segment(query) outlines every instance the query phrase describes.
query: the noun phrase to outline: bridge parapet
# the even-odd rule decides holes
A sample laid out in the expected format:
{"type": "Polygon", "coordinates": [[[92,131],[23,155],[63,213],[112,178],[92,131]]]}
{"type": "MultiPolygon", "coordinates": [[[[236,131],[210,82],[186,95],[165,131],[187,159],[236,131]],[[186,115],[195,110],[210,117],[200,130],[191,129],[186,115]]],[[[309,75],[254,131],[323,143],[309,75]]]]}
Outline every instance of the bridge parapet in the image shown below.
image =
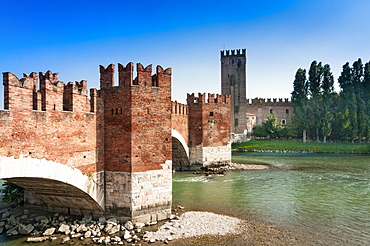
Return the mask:
{"type": "Polygon", "coordinates": [[[80,170],[84,173],[96,173],[99,168],[96,163],[96,114],[90,112],[90,103],[86,93],[87,85],[86,81],[65,84],[58,80],[58,73],[53,73],[49,71],[45,73],[36,73],[26,74],[20,79],[15,75],[9,72],[3,73],[4,95],[4,106],[5,110],[0,110],[0,156],[5,156],[18,158],[22,156],[33,158],[51,160],[80,170]]]}
{"type": "Polygon", "coordinates": [[[87,81],[76,82],[74,83],[70,82],[67,84],[58,80],[58,73],[53,73],[49,71],[45,73],[40,72],[38,77],[37,73],[23,74],[23,77],[20,79],[15,75],[9,72],[3,73],[4,97],[4,108],[8,110],[29,111],[33,110],[46,111],[63,111],[86,112],[92,111],[90,108],[90,102],[87,96],[87,81]]]}

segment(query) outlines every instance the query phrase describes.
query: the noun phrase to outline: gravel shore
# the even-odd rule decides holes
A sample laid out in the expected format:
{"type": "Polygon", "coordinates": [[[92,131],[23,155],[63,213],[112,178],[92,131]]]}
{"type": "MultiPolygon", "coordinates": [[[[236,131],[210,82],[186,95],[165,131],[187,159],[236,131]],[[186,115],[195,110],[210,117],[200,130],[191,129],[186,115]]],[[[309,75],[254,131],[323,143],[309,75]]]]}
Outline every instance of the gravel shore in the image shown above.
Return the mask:
{"type": "Polygon", "coordinates": [[[242,223],[242,220],[235,218],[223,215],[216,214],[208,212],[185,212],[176,220],[172,220],[159,227],[157,231],[148,233],[145,235],[153,241],[158,240],[156,241],[170,240],[187,237],[192,237],[204,235],[217,235],[236,234],[241,232],[239,227],[242,223]]]}

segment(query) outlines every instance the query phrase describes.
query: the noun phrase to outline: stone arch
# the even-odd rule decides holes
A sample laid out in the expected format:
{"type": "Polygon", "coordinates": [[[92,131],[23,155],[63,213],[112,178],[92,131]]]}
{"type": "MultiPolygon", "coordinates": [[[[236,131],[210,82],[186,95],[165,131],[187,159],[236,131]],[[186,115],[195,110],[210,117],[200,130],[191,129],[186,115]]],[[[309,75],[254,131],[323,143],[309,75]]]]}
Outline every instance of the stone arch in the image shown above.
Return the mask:
{"type": "Polygon", "coordinates": [[[189,161],[189,147],[188,147],[184,138],[179,132],[173,129],[172,130],[172,165],[174,170],[185,170],[189,169],[190,162],[189,161]]]}
{"type": "Polygon", "coordinates": [[[80,170],[52,161],[48,161],[44,159],[25,158],[21,157],[18,160],[13,157],[0,157],[0,179],[7,180],[18,185],[35,194],[43,203],[47,207],[54,210],[64,210],[76,214],[87,213],[102,214],[104,211],[104,193],[103,186],[99,184],[101,179],[96,175],[84,175],[80,170]]]}

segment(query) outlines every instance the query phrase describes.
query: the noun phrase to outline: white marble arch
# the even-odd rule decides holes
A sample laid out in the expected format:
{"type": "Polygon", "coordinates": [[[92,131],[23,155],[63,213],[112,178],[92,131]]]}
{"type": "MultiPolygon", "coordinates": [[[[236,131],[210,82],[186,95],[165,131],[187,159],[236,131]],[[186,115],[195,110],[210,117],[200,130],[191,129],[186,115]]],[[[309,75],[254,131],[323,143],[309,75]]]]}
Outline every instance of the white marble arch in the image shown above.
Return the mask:
{"type": "Polygon", "coordinates": [[[189,158],[189,149],[188,145],[187,145],[185,140],[183,136],[177,131],[173,129],[172,130],[172,137],[173,137],[179,140],[183,147],[186,153],[188,158],[189,158]]]}
{"type": "MultiPolygon", "coordinates": [[[[64,189],[64,195],[71,195],[72,199],[67,200],[69,202],[75,200],[76,206],[84,206],[78,204],[82,199],[85,203],[88,203],[88,207],[102,211],[104,211],[104,193],[103,186],[98,184],[97,179],[97,175],[84,175],[80,170],[58,163],[44,159],[26,158],[22,157],[18,158],[0,156],[0,179],[8,180],[27,189],[27,185],[34,188],[34,183],[41,184],[40,186],[49,185],[48,191],[54,187],[64,189]]],[[[47,203],[53,200],[45,199],[40,198],[42,201],[47,203]]],[[[57,205],[62,206],[65,204],[45,204],[48,206],[52,206],[57,205]]],[[[61,191],[54,188],[56,194],[61,191]]],[[[42,194],[42,187],[40,187],[40,191],[42,194]]]]}

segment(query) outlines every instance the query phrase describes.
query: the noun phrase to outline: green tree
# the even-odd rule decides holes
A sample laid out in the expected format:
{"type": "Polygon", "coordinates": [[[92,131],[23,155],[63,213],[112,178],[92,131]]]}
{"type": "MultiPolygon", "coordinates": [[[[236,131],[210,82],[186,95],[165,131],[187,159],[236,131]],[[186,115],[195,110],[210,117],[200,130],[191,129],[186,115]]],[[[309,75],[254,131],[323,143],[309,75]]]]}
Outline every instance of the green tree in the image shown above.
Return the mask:
{"type": "Polygon", "coordinates": [[[314,130],[315,130],[316,140],[319,141],[320,119],[320,117],[322,113],[322,109],[320,104],[321,86],[321,82],[323,74],[323,69],[322,64],[321,62],[317,63],[316,59],[311,63],[310,68],[308,74],[309,74],[308,83],[308,89],[310,97],[310,99],[308,102],[308,106],[309,114],[311,119],[310,123],[311,123],[314,130]]]}
{"type": "Polygon", "coordinates": [[[281,130],[282,127],[280,123],[279,123],[275,114],[270,114],[269,113],[268,118],[263,124],[263,128],[264,127],[268,135],[272,137],[276,137],[279,130],[281,130]]]}
{"type": "Polygon", "coordinates": [[[369,142],[370,134],[370,61],[366,63],[364,67],[364,72],[363,89],[365,105],[366,105],[365,111],[364,120],[366,124],[365,129],[365,133],[364,134],[366,138],[366,141],[369,142]]]}
{"type": "Polygon", "coordinates": [[[332,128],[332,124],[334,117],[335,112],[334,109],[334,104],[337,99],[337,95],[334,91],[334,79],[333,75],[331,71],[330,65],[326,64],[323,68],[323,77],[322,81],[321,88],[322,93],[320,97],[320,127],[322,134],[324,143],[326,143],[327,136],[331,135],[332,128]]]}
{"type": "Polygon", "coordinates": [[[0,192],[3,193],[2,201],[8,203],[17,203],[17,204],[23,201],[24,195],[24,189],[21,187],[16,185],[16,184],[6,181],[5,181],[0,189],[0,192]]]}
{"type": "Polygon", "coordinates": [[[342,122],[342,126],[339,133],[343,138],[350,138],[353,143],[358,134],[358,129],[357,122],[358,124],[357,115],[357,107],[356,96],[353,84],[353,79],[352,74],[353,72],[348,62],[344,65],[343,65],[341,74],[338,79],[339,84],[341,88],[340,97],[340,116],[342,122]]]}
{"type": "Polygon", "coordinates": [[[307,112],[308,96],[308,85],[306,77],[306,69],[299,68],[296,73],[295,78],[293,84],[293,92],[291,93],[292,97],[292,103],[294,111],[292,118],[292,122],[299,128],[302,133],[302,140],[305,144],[306,140],[306,136],[308,124],[307,112]]]}
{"type": "Polygon", "coordinates": [[[257,125],[253,127],[253,135],[256,137],[267,137],[268,134],[266,130],[263,126],[259,125],[257,125]]]}
{"type": "Polygon", "coordinates": [[[357,130],[358,138],[360,141],[364,133],[366,127],[365,118],[366,105],[364,99],[363,87],[364,71],[362,61],[360,58],[358,60],[354,62],[351,70],[352,76],[352,82],[354,93],[355,102],[356,106],[357,124],[356,124],[358,128],[357,130]]]}

